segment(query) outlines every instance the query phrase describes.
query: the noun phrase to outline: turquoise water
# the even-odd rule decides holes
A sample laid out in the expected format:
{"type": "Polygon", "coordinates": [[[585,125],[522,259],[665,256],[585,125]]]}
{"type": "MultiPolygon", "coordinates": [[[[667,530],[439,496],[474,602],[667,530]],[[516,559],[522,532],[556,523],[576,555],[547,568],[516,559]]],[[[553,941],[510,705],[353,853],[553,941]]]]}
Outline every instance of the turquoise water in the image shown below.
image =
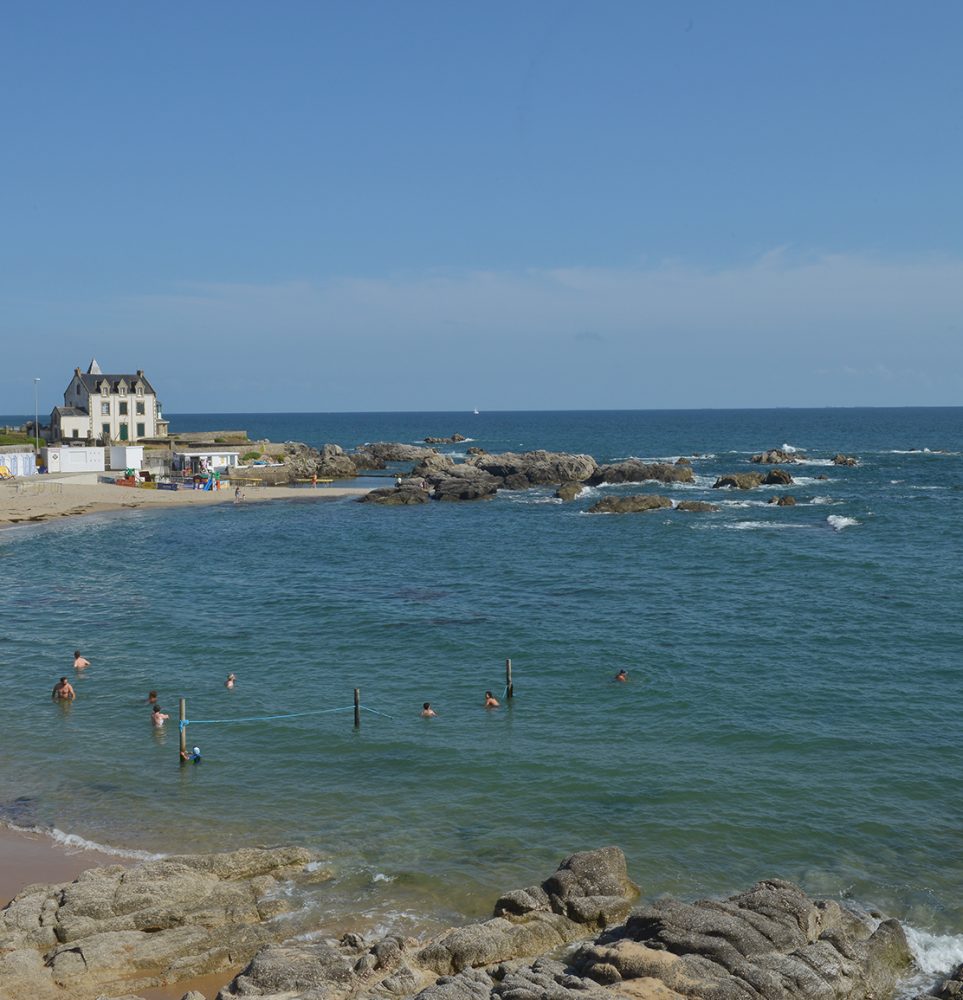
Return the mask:
{"type": "Polygon", "coordinates": [[[954,791],[963,756],[957,734],[963,593],[963,409],[594,412],[588,413],[209,415],[172,419],[175,429],[244,427],[255,437],[355,444],[462,432],[488,451],[542,447],[592,453],[599,460],[692,456],[698,485],[607,487],[563,505],[547,489],[501,494],[491,503],[382,509],[349,501],[283,502],[98,516],[0,532],[2,588],[0,800],[8,817],[121,848],[166,852],[292,841],[318,848],[339,875],[321,902],[330,910],[415,922],[486,912],[499,890],[542,879],[567,852],[612,843],[622,846],[646,894],[731,892],[772,873],[798,880],[810,891],[860,900],[943,934],[963,932],[963,810],[954,791]],[[205,753],[201,767],[178,766],[176,728],[153,733],[143,699],[152,687],[173,716],[183,695],[191,719],[228,719],[349,707],[354,686],[371,709],[357,733],[347,711],[263,723],[193,724],[188,735],[205,753]],[[791,467],[796,486],[739,493],[709,489],[718,473],[749,470],[749,454],[786,443],[805,450],[814,463],[791,467]],[[723,503],[720,513],[588,517],[584,511],[599,494],[642,491],[723,503]],[[52,705],[48,693],[79,645],[92,661],[69,708],[52,705]],[[480,707],[485,688],[502,693],[505,657],[513,659],[516,698],[497,712],[480,707]],[[859,455],[859,468],[835,468],[828,461],[838,450],[859,455]],[[796,508],[767,507],[772,493],[793,492],[796,508]],[[424,700],[432,701],[439,718],[418,717],[424,700]],[[611,681],[620,666],[631,673],[627,686],[611,681]],[[229,670],[239,677],[235,691],[222,686],[229,670]]]}

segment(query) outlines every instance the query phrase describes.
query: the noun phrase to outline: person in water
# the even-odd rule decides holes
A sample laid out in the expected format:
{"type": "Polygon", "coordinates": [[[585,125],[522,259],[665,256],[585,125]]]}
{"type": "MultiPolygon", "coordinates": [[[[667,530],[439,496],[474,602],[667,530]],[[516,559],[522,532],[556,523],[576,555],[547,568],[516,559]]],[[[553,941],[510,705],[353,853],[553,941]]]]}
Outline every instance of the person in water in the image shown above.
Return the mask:
{"type": "Polygon", "coordinates": [[[156,690],[150,690],[147,700],[147,703],[153,706],[157,704],[157,700],[158,696],[156,690]]]}
{"type": "Polygon", "coordinates": [[[76,697],[76,692],[66,677],[61,677],[58,683],[54,686],[51,696],[52,700],[57,701],[73,701],[76,697]]]}
{"type": "Polygon", "coordinates": [[[618,682],[628,682],[628,677],[627,672],[624,668],[619,670],[617,674],[615,675],[614,680],[618,682]]]}
{"type": "Polygon", "coordinates": [[[90,661],[83,656],[79,650],[75,650],[74,655],[74,660],[73,665],[75,669],[83,669],[90,666],[90,661]]]}
{"type": "Polygon", "coordinates": [[[500,703],[493,695],[491,691],[486,691],[485,694],[484,707],[487,709],[500,707],[500,703]]]}
{"type": "Polygon", "coordinates": [[[169,715],[164,713],[159,705],[155,704],[152,710],[152,723],[155,728],[159,728],[163,727],[165,721],[169,719],[169,715]]]}
{"type": "Polygon", "coordinates": [[[436,717],[437,713],[432,709],[430,702],[423,703],[423,708],[421,712],[421,716],[425,718],[429,718],[436,717]]]}
{"type": "Polygon", "coordinates": [[[191,752],[184,750],[180,750],[180,756],[182,760],[192,762],[195,764],[201,762],[201,753],[199,747],[194,746],[191,752]]]}
{"type": "Polygon", "coordinates": [[[225,683],[225,687],[229,689],[233,689],[235,685],[236,679],[236,675],[230,672],[226,679],[225,683]]]}

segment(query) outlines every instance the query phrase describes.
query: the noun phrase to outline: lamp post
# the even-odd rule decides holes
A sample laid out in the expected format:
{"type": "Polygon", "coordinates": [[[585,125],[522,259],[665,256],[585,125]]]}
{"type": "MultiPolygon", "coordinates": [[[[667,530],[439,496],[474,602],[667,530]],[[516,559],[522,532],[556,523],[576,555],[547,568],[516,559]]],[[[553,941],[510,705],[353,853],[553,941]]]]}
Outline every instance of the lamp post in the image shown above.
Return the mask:
{"type": "Polygon", "coordinates": [[[35,433],[35,445],[36,453],[39,454],[39,444],[38,393],[38,386],[40,379],[39,377],[34,377],[33,380],[34,384],[35,404],[35,423],[34,427],[35,433]]]}

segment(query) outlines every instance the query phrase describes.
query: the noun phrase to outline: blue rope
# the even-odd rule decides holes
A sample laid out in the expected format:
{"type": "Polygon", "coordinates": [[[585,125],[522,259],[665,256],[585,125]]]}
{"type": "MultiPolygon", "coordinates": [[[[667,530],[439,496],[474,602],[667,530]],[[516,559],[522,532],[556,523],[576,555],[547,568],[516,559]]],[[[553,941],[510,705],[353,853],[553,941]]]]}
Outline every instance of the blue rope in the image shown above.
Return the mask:
{"type": "Polygon", "coordinates": [[[360,708],[365,711],[370,712],[385,718],[393,719],[394,717],[368,707],[361,704],[360,708]]]}
{"type": "Polygon", "coordinates": [[[273,720],[349,711],[353,711],[353,706],[323,710],[258,717],[245,717],[225,719],[211,719],[179,720],[179,729],[182,730],[191,724],[235,723],[246,722],[271,721],[273,720]]]}

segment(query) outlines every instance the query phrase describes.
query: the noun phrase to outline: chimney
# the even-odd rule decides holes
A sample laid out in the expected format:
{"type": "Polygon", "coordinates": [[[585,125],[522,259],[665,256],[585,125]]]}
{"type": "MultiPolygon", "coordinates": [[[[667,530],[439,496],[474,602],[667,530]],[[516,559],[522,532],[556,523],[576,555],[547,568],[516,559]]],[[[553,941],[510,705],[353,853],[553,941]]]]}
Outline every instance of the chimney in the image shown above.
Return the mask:
{"type": "Polygon", "coordinates": [[[142,379],[144,376],[144,371],[142,370],[137,370],[136,373],[137,377],[142,379]]]}
{"type": "Polygon", "coordinates": [[[76,367],[74,370],[76,376],[78,376],[82,373],[79,367],[76,367]]]}

